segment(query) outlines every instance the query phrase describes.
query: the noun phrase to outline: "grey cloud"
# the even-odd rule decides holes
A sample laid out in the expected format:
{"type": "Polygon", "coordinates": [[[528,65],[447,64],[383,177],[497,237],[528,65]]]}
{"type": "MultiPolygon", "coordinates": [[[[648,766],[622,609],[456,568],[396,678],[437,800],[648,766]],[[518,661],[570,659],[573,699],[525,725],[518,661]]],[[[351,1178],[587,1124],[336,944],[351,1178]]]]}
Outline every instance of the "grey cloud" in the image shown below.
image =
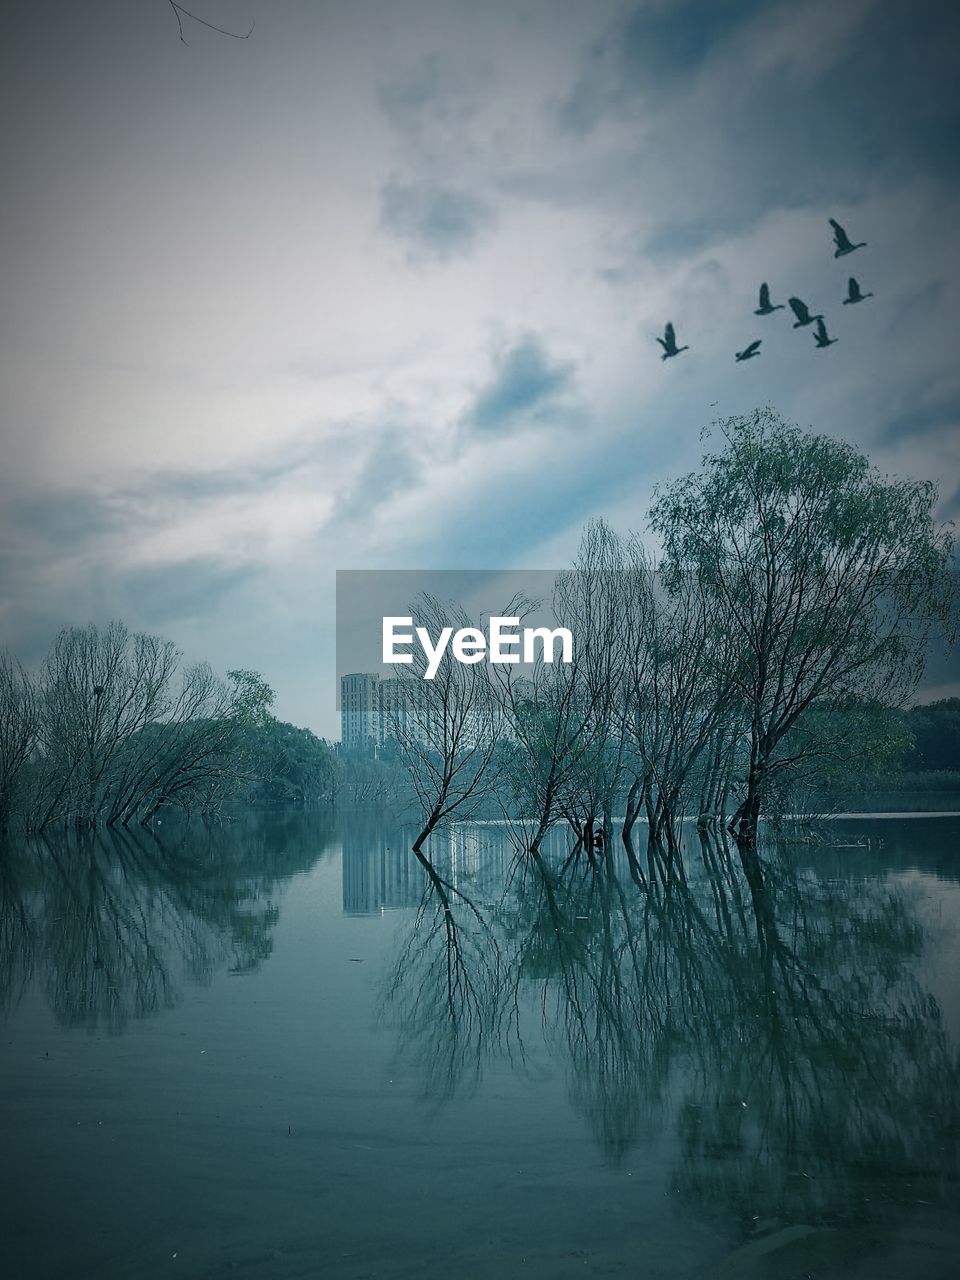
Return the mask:
{"type": "Polygon", "coordinates": [[[936,432],[960,423],[960,395],[925,404],[919,403],[915,396],[911,402],[914,407],[899,410],[882,425],[878,433],[879,442],[887,445],[936,432]]]}
{"type": "Polygon", "coordinates": [[[261,491],[277,481],[299,470],[309,460],[307,449],[300,449],[295,456],[278,461],[261,461],[213,470],[195,471],[175,469],[159,470],[122,488],[119,492],[122,498],[133,503],[139,503],[148,498],[160,501],[198,501],[261,491]]]}
{"type": "Polygon", "coordinates": [[[435,51],[423,58],[402,76],[382,85],[378,91],[378,98],[382,109],[393,122],[403,123],[418,118],[426,108],[435,104],[441,95],[440,72],[440,58],[435,51]]]}
{"type": "Polygon", "coordinates": [[[960,518],[960,488],[957,488],[951,497],[943,503],[941,513],[944,519],[949,520],[955,520],[960,518]]]}
{"type": "Polygon", "coordinates": [[[442,61],[438,52],[431,52],[402,75],[380,86],[378,93],[379,105],[392,124],[403,133],[416,136],[429,129],[462,129],[479,110],[478,98],[470,89],[468,78],[457,76],[448,63],[442,61]]]}
{"type": "Polygon", "coordinates": [[[250,581],[260,571],[252,566],[231,566],[207,557],[185,562],[167,564],[129,572],[120,577],[120,588],[134,615],[146,626],[156,627],[208,615],[220,600],[235,588],[250,581]]]}
{"type": "Polygon", "coordinates": [[[339,495],[331,517],[331,523],[335,525],[342,521],[352,521],[377,508],[399,490],[415,485],[420,470],[402,441],[394,434],[388,434],[375,444],[353,484],[339,495]]]}
{"type": "Polygon", "coordinates": [[[406,182],[391,178],[381,190],[381,227],[394,236],[409,243],[420,254],[443,259],[470,251],[481,235],[490,229],[495,221],[494,211],[488,202],[468,192],[426,181],[406,182]]]}
{"type": "Polygon", "coordinates": [[[906,337],[911,333],[915,322],[927,312],[940,303],[945,292],[944,281],[937,281],[918,289],[903,300],[889,327],[889,336],[894,337],[906,337]]]}
{"type": "Polygon", "coordinates": [[[634,107],[639,96],[659,90],[668,82],[693,75],[721,39],[741,27],[764,6],[760,0],[663,0],[659,4],[642,4],[612,25],[590,48],[578,80],[559,106],[558,119],[562,128],[578,133],[590,132],[605,115],[621,113],[634,107]]]}
{"type": "Polygon", "coordinates": [[[122,521],[118,508],[126,515],[129,507],[141,504],[148,498],[198,500],[259,491],[300,468],[310,459],[308,450],[301,447],[296,457],[275,461],[261,461],[212,470],[164,469],[133,477],[99,493],[86,490],[53,489],[7,498],[14,525],[46,536],[55,541],[76,539],[108,531],[122,521]]]}
{"type": "Polygon", "coordinates": [[[494,432],[518,418],[545,405],[570,386],[574,375],[574,364],[551,361],[536,336],[527,336],[500,355],[497,360],[493,379],[479,394],[467,416],[468,423],[481,431],[494,432]]]}
{"type": "Polygon", "coordinates": [[[251,567],[228,566],[208,557],[128,572],[120,569],[122,546],[175,523],[179,513],[227,496],[257,493],[300,465],[300,461],[238,466],[211,472],[165,471],[129,479],[101,492],[66,489],[47,489],[6,496],[4,521],[0,537],[0,578],[5,586],[0,604],[0,638],[30,662],[42,656],[59,626],[124,615],[132,625],[162,629],[169,622],[200,616],[231,590],[257,571],[251,567]]]}
{"type": "Polygon", "coordinates": [[[278,463],[249,464],[212,471],[165,470],[134,478],[102,492],[64,488],[29,492],[22,495],[7,495],[4,538],[22,556],[76,553],[93,548],[100,540],[130,528],[133,520],[142,528],[164,522],[178,505],[258,492],[304,465],[306,453],[278,463]]]}
{"type": "Polygon", "coordinates": [[[25,542],[40,543],[50,551],[71,549],[107,533],[122,523],[118,515],[103,498],[94,493],[79,491],[47,491],[8,499],[8,537],[21,545],[25,542]]]}
{"type": "Polygon", "coordinates": [[[381,86],[376,93],[380,108],[424,173],[439,177],[458,171],[466,155],[474,158],[483,148],[483,139],[475,133],[483,110],[490,102],[491,77],[495,74],[494,67],[479,65],[461,57],[452,58],[433,51],[381,86]]]}
{"type": "Polygon", "coordinates": [[[44,657],[58,631],[64,626],[106,622],[120,616],[132,627],[170,636],[178,624],[210,618],[220,602],[257,577],[260,571],[252,566],[233,566],[208,557],[118,573],[107,565],[90,566],[79,579],[68,581],[37,579],[28,561],[1,565],[9,592],[0,613],[0,647],[7,646],[30,666],[44,657]]]}
{"type": "MultiPolygon", "coordinates": [[[[723,37],[743,34],[759,14],[771,41],[778,14],[797,13],[786,6],[699,4],[639,9],[598,40],[556,115],[559,132],[585,134],[606,118],[641,117],[643,130],[607,153],[608,179],[596,175],[576,193],[567,174],[522,175],[528,195],[561,205],[579,194],[580,202],[646,206],[652,191],[665,214],[650,236],[627,251],[639,258],[682,256],[744,231],[771,209],[803,208],[818,201],[831,206],[860,202],[867,188],[921,173],[956,174],[955,140],[960,130],[960,100],[955,91],[954,49],[960,36],[960,9],[925,0],[907,8],[891,0],[878,0],[856,29],[836,38],[815,24],[828,21],[827,6],[808,5],[809,24],[801,31],[811,50],[828,46],[829,56],[811,58],[811,70],[802,74],[785,61],[745,75],[736,63],[736,44],[723,48],[723,37]]],[[[603,264],[610,273],[629,266],[628,261],[603,264]]],[[[798,67],[804,65],[804,48],[795,49],[798,67]]]]}

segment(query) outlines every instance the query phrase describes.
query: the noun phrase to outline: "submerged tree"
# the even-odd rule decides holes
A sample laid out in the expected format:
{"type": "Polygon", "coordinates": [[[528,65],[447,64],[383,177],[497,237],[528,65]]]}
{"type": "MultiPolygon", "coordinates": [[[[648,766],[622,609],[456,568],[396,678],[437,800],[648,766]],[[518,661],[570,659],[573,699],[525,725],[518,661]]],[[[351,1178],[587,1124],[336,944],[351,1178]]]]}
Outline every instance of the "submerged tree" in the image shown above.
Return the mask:
{"type": "MultiPolygon", "coordinates": [[[[521,677],[513,678],[510,666],[497,681],[498,700],[505,717],[509,777],[527,829],[522,832],[521,846],[536,856],[551,826],[564,819],[590,856],[596,827],[608,831],[612,821],[613,794],[621,778],[622,740],[615,730],[622,689],[624,613],[620,593],[623,579],[617,561],[619,540],[601,520],[587,526],[573,569],[558,575],[551,604],[554,620],[577,638],[569,661],[557,663],[545,648],[521,677]]],[[[531,610],[543,602],[528,601],[531,610]]]]}
{"type": "MultiPolygon", "coordinates": [[[[428,660],[423,646],[415,646],[410,666],[404,666],[389,728],[404,759],[420,811],[421,828],[412,847],[418,855],[431,834],[456,814],[463,817],[494,788],[500,716],[486,668],[482,663],[457,661],[446,648],[432,677],[427,677],[428,660]]],[[[409,609],[414,626],[424,628],[433,637],[467,628],[471,625],[463,609],[424,593],[409,609]]]]}
{"type": "Polygon", "coordinates": [[[755,843],[757,822],[779,773],[795,766],[798,746],[790,734],[814,704],[849,704],[853,699],[901,705],[916,689],[929,639],[937,626],[951,627],[952,591],[947,569],[953,545],[951,533],[933,520],[936,491],[933,484],[882,477],[852,445],[825,437],[806,435],[768,409],[723,423],[724,449],[704,456],[703,468],[661,488],[652,507],[651,523],[664,545],[663,578],[668,592],[679,593],[691,575],[740,651],[729,672],[731,696],[744,712],[747,736],[744,790],[730,825],[744,845],[755,843]]]}
{"type": "Polygon", "coordinates": [[[36,747],[39,728],[39,708],[35,684],[19,662],[4,652],[0,652],[0,834],[8,827],[18,792],[22,787],[31,757],[36,747]]]}
{"type": "MultiPolygon", "coordinates": [[[[231,672],[232,690],[203,662],[181,666],[181,655],[172,642],[141,633],[131,633],[123,623],[114,622],[105,627],[65,628],[58,636],[36,682],[37,723],[30,792],[25,805],[27,825],[39,830],[57,823],[115,826],[146,819],[165,805],[214,813],[229,793],[240,770],[244,732],[264,725],[274,693],[255,672],[231,672]]],[[[3,714],[4,736],[9,717],[3,714]]]]}

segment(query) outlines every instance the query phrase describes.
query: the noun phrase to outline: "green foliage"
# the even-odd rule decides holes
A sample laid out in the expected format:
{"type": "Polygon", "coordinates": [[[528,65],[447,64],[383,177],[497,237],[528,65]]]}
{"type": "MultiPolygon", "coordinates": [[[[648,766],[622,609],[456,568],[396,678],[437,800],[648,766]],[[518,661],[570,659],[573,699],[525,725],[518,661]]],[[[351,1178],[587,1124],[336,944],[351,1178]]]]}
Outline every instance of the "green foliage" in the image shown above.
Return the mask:
{"type": "Polygon", "coordinates": [[[753,838],[759,813],[779,786],[776,773],[794,770],[802,721],[818,703],[902,705],[913,693],[923,669],[927,642],[934,629],[951,630],[955,588],[948,572],[953,543],[951,531],[934,524],[935,487],[930,483],[882,477],[850,443],[804,433],[769,409],[722,423],[723,450],[704,455],[702,469],[658,490],[650,520],[664,543],[663,581],[674,595],[692,574],[724,629],[736,639],[738,655],[729,672],[732,704],[741,708],[749,751],[744,800],[736,820],[743,836],[753,838]]]}
{"type": "Polygon", "coordinates": [[[265,716],[260,722],[247,724],[243,739],[245,787],[242,793],[250,804],[268,806],[303,805],[333,802],[339,784],[339,769],[335,754],[326,742],[309,730],[265,716]]]}
{"type": "Polygon", "coordinates": [[[226,673],[232,684],[231,699],[233,713],[241,724],[264,728],[272,718],[270,710],[275,700],[275,692],[259,673],[245,669],[234,669],[226,673]]]}
{"type": "Polygon", "coordinates": [[[904,712],[875,702],[838,704],[825,701],[811,706],[784,740],[783,753],[790,763],[776,772],[768,791],[768,808],[776,814],[803,809],[812,795],[821,799],[865,791],[887,780],[901,770],[912,745],[912,738],[904,712]]]}

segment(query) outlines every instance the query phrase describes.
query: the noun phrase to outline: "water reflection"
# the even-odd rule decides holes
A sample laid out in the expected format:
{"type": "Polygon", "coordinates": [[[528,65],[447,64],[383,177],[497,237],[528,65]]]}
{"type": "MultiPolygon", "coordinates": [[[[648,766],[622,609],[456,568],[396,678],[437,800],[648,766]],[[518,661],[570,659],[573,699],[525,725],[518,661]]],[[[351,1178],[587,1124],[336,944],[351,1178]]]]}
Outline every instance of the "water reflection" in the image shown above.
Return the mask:
{"type": "Polygon", "coordinates": [[[279,918],[278,897],[281,880],[312,865],[332,840],[329,822],[277,819],[216,825],[76,832],[49,839],[38,838],[13,843],[0,858],[0,1008],[15,1007],[32,979],[40,986],[61,1025],[121,1032],[131,1018],[140,1018],[174,1006],[181,998],[183,982],[205,985],[219,968],[238,974],[253,972],[271,955],[273,931],[279,918]]]}
{"type": "Polygon", "coordinates": [[[516,990],[510,991],[510,973],[500,935],[496,905],[486,904],[477,896],[485,888],[490,892],[501,887],[506,854],[502,841],[486,842],[476,830],[453,830],[430,858],[420,853],[413,855],[420,870],[420,899],[381,999],[381,1020],[398,1030],[397,1066],[415,1071],[422,1082],[424,1095],[435,1108],[452,1098],[456,1093],[479,1086],[484,1062],[493,1053],[522,1061],[516,990]]]}
{"type": "Polygon", "coordinates": [[[408,855],[409,841],[405,842],[402,834],[361,816],[351,818],[342,833],[342,904],[344,913],[350,915],[376,914],[388,910],[416,907],[422,890],[422,876],[414,858],[408,855]]]}
{"type": "MultiPolygon", "coordinates": [[[[301,815],[222,827],[87,835],[15,846],[0,861],[0,1001],[10,1009],[34,983],[63,1026],[117,1031],[169,1007],[218,972],[263,973],[215,1010],[210,999],[193,1017],[212,1052],[201,1059],[194,1038],[171,1035],[164,1048],[174,1116],[195,1097],[225,1121],[204,1135],[206,1155],[222,1144],[221,1178],[236,1166],[250,1204],[274,1193],[274,1212],[301,1194],[306,1234],[318,1231],[312,1186],[343,1187],[327,1221],[348,1222],[353,1201],[385,1203],[409,1167],[440,1200],[457,1167],[477,1168],[477,1215],[509,1215],[515,1168],[550,1141],[547,1181],[613,1198],[628,1225],[635,1196],[667,1251],[677,1224],[663,1211],[665,1194],[708,1236],[735,1245],[792,1224],[835,1228],[904,1220],[915,1204],[956,1207],[960,1105],[958,1054],[927,984],[933,967],[945,968],[942,934],[931,952],[931,885],[960,897],[950,839],[960,827],[882,823],[884,849],[855,842],[851,826],[817,844],[768,849],[747,865],[720,834],[688,832],[684,876],[635,878],[617,849],[588,863],[557,831],[535,857],[517,858],[510,835],[496,824],[455,827],[415,858],[404,831],[354,823],[336,834],[324,820],[301,815]],[[500,1113],[516,1099],[538,1115],[514,1148],[500,1113]],[[323,858],[302,899],[280,905],[285,881],[323,858]],[[599,1159],[588,1167],[570,1112],[578,1116],[599,1159]],[[435,1128],[425,1127],[410,1094],[423,1098],[435,1128]],[[294,919],[269,967],[274,937],[294,919]],[[336,835],[342,840],[342,878],[337,882],[336,835]],[[390,1084],[369,1067],[379,1053],[390,1084]]],[[[103,1040],[87,1068],[129,1090],[135,1117],[155,1092],[152,1043],[126,1078],[114,1043],[103,1040]]],[[[53,1117],[42,1150],[60,1159],[64,1150],[55,1080],[71,1088],[84,1066],[60,1055],[46,1095],[53,1117]]],[[[197,1154],[180,1129],[154,1131],[173,1168],[197,1154]]],[[[636,1261],[629,1225],[603,1261],[611,1270],[636,1261]]],[[[14,1084],[28,1082],[41,1048],[21,1022],[27,1049],[14,1084]]],[[[560,1199],[542,1237],[561,1231],[570,1205],[560,1199]]],[[[525,1194],[539,1195],[538,1167],[524,1181],[525,1194]]],[[[33,1151],[32,1126],[20,1151],[33,1151]]]]}
{"type": "Polygon", "coordinates": [[[596,866],[565,858],[561,848],[514,866],[506,879],[495,855],[476,858],[473,874],[453,883],[449,849],[442,844],[427,869],[423,899],[406,935],[384,998],[385,1015],[398,1030],[401,1055],[421,1068],[426,1093],[434,1102],[476,1085],[491,1054],[505,1052],[521,1064],[525,1039],[536,1025],[567,1072],[568,1095],[612,1165],[666,1129],[678,1143],[672,1188],[695,1213],[750,1233],[758,1222],[835,1224],[872,1218],[885,1204],[947,1201],[956,1195],[960,1128],[960,1069],[937,1003],[914,976],[925,938],[914,902],[893,880],[827,878],[797,867],[796,851],[773,851],[744,865],[722,836],[701,832],[688,852],[688,873],[665,890],[641,892],[619,859],[608,855],[596,866]],[[502,894],[488,901],[499,877],[502,894]]]}

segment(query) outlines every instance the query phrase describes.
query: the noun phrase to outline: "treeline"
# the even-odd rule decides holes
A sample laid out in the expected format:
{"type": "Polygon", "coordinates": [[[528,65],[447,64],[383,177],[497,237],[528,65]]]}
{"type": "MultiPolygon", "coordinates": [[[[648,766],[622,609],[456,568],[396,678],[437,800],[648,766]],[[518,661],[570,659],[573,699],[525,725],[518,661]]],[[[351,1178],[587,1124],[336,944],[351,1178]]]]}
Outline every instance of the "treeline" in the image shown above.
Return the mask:
{"type": "MultiPolygon", "coordinates": [[[[857,450],[844,442],[805,433],[767,409],[720,424],[720,449],[705,454],[699,470],[658,488],[647,520],[660,545],[654,554],[638,536],[622,537],[600,520],[588,526],[573,567],[556,581],[553,615],[574,636],[574,661],[539,665],[530,679],[510,679],[512,668],[464,665],[445,655],[435,679],[425,682],[422,655],[400,670],[411,691],[395,729],[423,815],[417,850],[441,824],[503,798],[526,819],[523,845],[535,855],[552,826],[567,822],[586,852],[614,837],[614,814],[636,878],[643,874],[634,836],[640,822],[647,828],[648,866],[669,867],[682,857],[680,824],[687,815],[727,826],[745,848],[755,846],[759,818],[783,816],[817,785],[843,773],[889,771],[910,747],[910,732],[896,712],[914,699],[931,639],[954,628],[953,532],[933,519],[937,495],[932,484],[882,477],[857,450]]],[[[457,606],[424,596],[407,610],[431,636],[476,624],[457,606]]],[[[499,611],[506,616],[532,614],[538,602],[512,601],[499,611]]]]}
{"type": "Polygon", "coordinates": [[[163,808],[207,815],[220,813],[226,803],[270,805],[332,800],[335,793],[337,766],[332,749],[309,731],[277,721],[270,712],[275,693],[256,672],[237,669],[220,679],[206,662],[185,664],[172,641],[130,631],[123,623],[62,629],[37,674],[31,674],[12,656],[0,654],[0,829],[16,821],[36,832],[58,825],[122,827],[149,820],[163,808]]]}
{"type": "Polygon", "coordinates": [[[952,697],[912,708],[903,719],[911,738],[911,745],[902,762],[903,770],[921,773],[939,772],[943,773],[954,772],[960,776],[960,698],[952,697]]]}

